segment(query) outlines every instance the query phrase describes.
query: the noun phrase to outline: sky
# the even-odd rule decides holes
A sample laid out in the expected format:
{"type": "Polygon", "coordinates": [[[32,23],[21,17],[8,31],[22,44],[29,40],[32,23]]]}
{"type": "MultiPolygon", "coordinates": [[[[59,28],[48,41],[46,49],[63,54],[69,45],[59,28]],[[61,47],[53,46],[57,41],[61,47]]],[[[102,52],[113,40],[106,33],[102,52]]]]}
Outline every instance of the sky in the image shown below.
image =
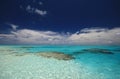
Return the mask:
{"type": "Polygon", "coordinates": [[[120,2],[119,0],[2,0],[4,1],[0,1],[0,44],[66,44],[85,45],[120,45],[120,4],[119,6],[120,2]]]}

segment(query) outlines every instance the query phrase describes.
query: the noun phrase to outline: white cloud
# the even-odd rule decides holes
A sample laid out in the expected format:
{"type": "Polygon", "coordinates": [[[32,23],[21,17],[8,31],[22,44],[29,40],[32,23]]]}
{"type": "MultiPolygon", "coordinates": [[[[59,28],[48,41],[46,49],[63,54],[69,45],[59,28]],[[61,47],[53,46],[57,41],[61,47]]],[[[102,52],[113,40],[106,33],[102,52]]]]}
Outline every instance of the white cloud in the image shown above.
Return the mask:
{"type": "Polygon", "coordinates": [[[31,6],[29,4],[26,8],[26,10],[29,10],[27,11],[31,10],[31,6]]]}
{"type": "Polygon", "coordinates": [[[23,4],[19,5],[19,8],[24,10],[29,13],[36,14],[41,16],[45,16],[48,12],[48,11],[38,8],[39,7],[34,5],[38,4],[39,6],[43,6],[43,2],[39,1],[33,0],[31,4],[26,5],[28,6],[21,5],[23,4]]]}
{"type": "Polygon", "coordinates": [[[120,46],[120,41],[119,41],[120,39],[120,35],[117,35],[115,34],[120,32],[120,28],[108,29],[101,28],[97,29],[88,29],[88,28],[86,29],[88,30],[84,29],[80,31],[84,33],[80,33],[78,34],[76,33],[71,35],[68,39],[72,41],[72,43],[77,44],[90,44],[91,45],[93,44],[96,45],[94,44],[99,45],[99,44],[104,45],[115,44],[119,44],[120,46]]]}
{"type": "Polygon", "coordinates": [[[39,15],[43,16],[47,14],[47,11],[39,10],[40,9],[35,9],[35,13],[39,14],[39,15]]]}
{"type": "Polygon", "coordinates": [[[5,41],[6,43],[6,39],[8,43],[12,43],[15,44],[13,43],[24,44],[71,44],[88,45],[120,45],[120,28],[107,29],[105,28],[87,28],[72,34],[68,32],[64,34],[56,33],[58,32],[48,31],[39,31],[27,29],[23,29],[15,31],[11,31],[11,33],[9,34],[0,34],[0,37],[2,37],[0,40],[4,42],[5,41]],[[1,40],[2,39],[4,40],[1,40]]]}
{"type": "Polygon", "coordinates": [[[26,7],[26,11],[30,13],[34,13],[39,15],[42,16],[46,15],[47,13],[47,11],[45,10],[41,10],[37,8],[33,7],[29,5],[26,7]]]}
{"type": "Polygon", "coordinates": [[[62,37],[62,36],[56,33],[57,32],[47,31],[38,31],[26,29],[22,29],[24,30],[19,30],[16,32],[12,31],[11,34],[15,36],[17,38],[13,38],[16,40],[21,43],[25,43],[30,44],[30,43],[35,44],[50,44],[48,43],[52,44],[56,43],[51,41],[56,41],[57,39],[57,41],[63,38],[62,37]]]}
{"type": "Polygon", "coordinates": [[[83,32],[88,33],[91,32],[102,32],[108,30],[107,28],[100,28],[96,27],[98,28],[85,28],[80,31],[83,32]]]}
{"type": "Polygon", "coordinates": [[[14,35],[8,34],[0,34],[0,37],[10,37],[14,35]]]}
{"type": "Polygon", "coordinates": [[[26,11],[30,13],[34,13],[35,8],[34,8],[29,5],[26,7],[26,11]]]}
{"type": "Polygon", "coordinates": [[[14,31],[17,30],[17,29],[19,26],[12,24],[7,24],[11,26],[14,31]]]}
{"type": "Polygon", "coordinates": [[[41,2],[38,3],[39,5],[43,5],[43,3],[41,2]]]}

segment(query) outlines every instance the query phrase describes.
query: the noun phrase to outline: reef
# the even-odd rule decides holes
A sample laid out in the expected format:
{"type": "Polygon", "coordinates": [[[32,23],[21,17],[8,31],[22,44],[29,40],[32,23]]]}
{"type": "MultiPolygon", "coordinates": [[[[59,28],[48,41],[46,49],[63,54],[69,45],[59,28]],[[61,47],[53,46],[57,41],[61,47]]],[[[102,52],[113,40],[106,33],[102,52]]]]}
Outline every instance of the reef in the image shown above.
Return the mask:
{"type": "Polygon", "coordinates": [[[84,51],[76,51],[72,53],[72,55],[81,54],[87,53],[84,51]]]}
{"type": "Polygon", "coordinates": [[[73,55],[80,54],[88,53],[92,53],[99,54],[99,53],[106,54],[114,54],[114,53],[106,49],[93,48],[88,48],[90,49],[84,49],[79,51],[73,52],[72,56],[73,55]]]}
{"type": "Polygon", "coordinates": [[[22,48],[34,48],[30,46],[22,46],[24,47],[19,47],[22,48]]]}
{"type": "Polygon", "coordinates": [[[28,53],[16,53],[15,56],[21,56],[30,55],[28,53]]]}
{"type": "Polygon", "coordinates": [[[48,58],[53,58],[59,60],[70,60],[75,58],[71,55],[62,53],[63,52],[37,52],[36,55],[38,56],[42,56],[48,58]]]}
{"type": "Polygon", "coordinates": [[[93,48],[89,49],[84,49],[81,51],[93,53],[97,53],[108,54],[114,54],[114,53],[106,49],[93,48]]]}

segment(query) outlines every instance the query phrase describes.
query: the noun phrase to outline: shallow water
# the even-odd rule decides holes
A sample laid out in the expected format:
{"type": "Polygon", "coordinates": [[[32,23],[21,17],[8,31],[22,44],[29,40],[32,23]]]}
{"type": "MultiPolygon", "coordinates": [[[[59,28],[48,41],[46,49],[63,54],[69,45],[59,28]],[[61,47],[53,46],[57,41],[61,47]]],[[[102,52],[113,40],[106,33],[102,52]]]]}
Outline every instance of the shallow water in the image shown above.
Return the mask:
{"type": "Polygon", "coordinates": [[[42,46],[34,45],[29,46],[27,45],[1,45],[0,48],[0,79],[120,79],[120,46],[50,46],[46,45],[42,46]],[[75,59],[64,61],[66,60],[59,60],[52,58],[47,58],[40,56],[35,55],[35,53],[40,52],[46,52],[44,51],[53,52],[63,52],[63,53],[72,55],[76,58],[75,59]],[[88,52],[80,54],[74,54],[74,52],[80,51],[83,49],[88,49],[91,48],[95,48],[106,49],[114,53],[115,54],[105,54],[99,53],[97,54],[88,52]]]}

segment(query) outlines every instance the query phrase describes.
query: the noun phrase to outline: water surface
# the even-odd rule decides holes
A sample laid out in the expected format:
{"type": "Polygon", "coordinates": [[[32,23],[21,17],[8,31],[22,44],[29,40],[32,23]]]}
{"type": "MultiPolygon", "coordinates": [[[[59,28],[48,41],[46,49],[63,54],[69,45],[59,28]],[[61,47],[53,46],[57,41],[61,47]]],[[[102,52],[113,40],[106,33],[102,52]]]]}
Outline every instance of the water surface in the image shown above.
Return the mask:
{"type": "Polygon", "coordinates": [[[1,45],[0,48],[0,79],[120,79],[120,46],[63,46],[59,45],[55,46],[51,45],[29,45],[1,45]],[[75,59],[67,60],[58,60],[54,58],[48,58],[40,56],[36,56],[38,55],[34,54],[39,52],[60,52],[66,54],[71,55],[75,57],[75,59]],[[92,48],[106,49],[108,50],[115,54],[111,54],[95,53],[88,52],[77,54],[76,54],[73,52],[78,52],[83,50],[84,49],[90,49],[92,48]]]}

